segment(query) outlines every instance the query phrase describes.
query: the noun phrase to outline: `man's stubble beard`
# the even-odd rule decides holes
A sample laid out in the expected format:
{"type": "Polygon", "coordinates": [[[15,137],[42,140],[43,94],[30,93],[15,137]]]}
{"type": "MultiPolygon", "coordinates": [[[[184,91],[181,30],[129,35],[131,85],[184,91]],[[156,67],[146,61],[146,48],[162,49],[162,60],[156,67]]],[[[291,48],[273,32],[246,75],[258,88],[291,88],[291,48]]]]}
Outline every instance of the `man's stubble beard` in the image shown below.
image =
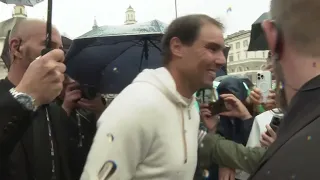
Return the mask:
{"type": "Polygon", "coordinates": [[[280,111],[286,112],[288,107],[288,105],[285,92],[284,90],[285,86],[285,81],[284,74],[282,68],[282,67],[279,60],[275,59],[273,59],[273,63],[274,71],[276,82],[276,90],[275,88],[276,93],[276,97],[277,107],[278,107],[282,110],[280,111]]]}

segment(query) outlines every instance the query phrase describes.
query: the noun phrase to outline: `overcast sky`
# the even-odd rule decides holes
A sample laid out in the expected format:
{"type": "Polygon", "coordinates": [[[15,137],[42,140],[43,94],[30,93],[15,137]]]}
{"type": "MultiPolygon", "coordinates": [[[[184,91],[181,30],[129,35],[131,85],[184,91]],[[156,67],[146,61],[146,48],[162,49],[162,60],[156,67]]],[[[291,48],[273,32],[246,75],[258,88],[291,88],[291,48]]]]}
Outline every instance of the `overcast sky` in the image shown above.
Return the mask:
{"type": "MultiPolygon", "coordinates": [[[[90,0],[53,0],[53,23],[58,27],[61,32],[65,32],[72,38],[77,37],[91,30],[95,15],[99,26],[106,25],[122,25],[125,20],[125,12],[130,4],[136,11],[136,20],[139,22],[144,22],[156,19],[169,24],[175,17],[175,13],[174,0],[90,0]]],[[[222,20],[226,27],[226,35],[241,30],[246,30],[250,29],[252,23],[264,12],[269,11],[269,4],[270,0],[177,0],[178,17],[179,16],[195,13],[201,13],[209,15],[213,17],[218,17],[222,20]],[[229,6],[232,8],[232,12],[226,13],[229,6]]],[[[28,16],[34,18],[42,18],[46,16],[47,3],[45,1],[33,7],[27,8],[28,16]]],[[[6,5],[0,2],[0,21],[6,20],[12,16],[13,5],[6,5]]]]}

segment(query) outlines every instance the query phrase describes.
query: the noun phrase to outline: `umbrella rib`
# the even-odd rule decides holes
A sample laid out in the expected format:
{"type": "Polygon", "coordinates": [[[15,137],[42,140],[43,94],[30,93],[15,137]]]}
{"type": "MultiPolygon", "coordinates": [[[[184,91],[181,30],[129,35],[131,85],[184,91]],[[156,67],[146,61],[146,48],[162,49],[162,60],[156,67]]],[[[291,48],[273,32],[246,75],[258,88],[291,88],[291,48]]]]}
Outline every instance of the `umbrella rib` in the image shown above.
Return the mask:
{"type": "Polygon", "coordinates": [[[104,69],[117,59],[117,58],[127,51],[129,49],[134,46],[136,46],[134,45],[136,44],[132,45],[125,49],[116,57],[102,68],[104,69]]]}
{"type": "Polygon", "coordinates": [[[163,51],[155,44],[150,40],[148,40],[153,46],[161,52],[163,51]]]}

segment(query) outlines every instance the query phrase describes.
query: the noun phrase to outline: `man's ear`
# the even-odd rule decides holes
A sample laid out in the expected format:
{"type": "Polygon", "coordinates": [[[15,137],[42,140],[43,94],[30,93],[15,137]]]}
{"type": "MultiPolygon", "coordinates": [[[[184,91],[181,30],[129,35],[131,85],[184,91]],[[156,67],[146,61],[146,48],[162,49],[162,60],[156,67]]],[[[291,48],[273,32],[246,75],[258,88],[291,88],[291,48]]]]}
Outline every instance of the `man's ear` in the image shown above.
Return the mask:
{"type": "Polygon", "coordinates": [[[19,39],[15,38],[14,38],[10,40],[9,43],[9,48],[11,56],[12,56],[16,57],[21,58],[22,56],[20,52],[20,44],[21,44],[19,39]]]}
{"type": "Polygon", "coordinates": [[[173,37],[170,41],[170,48],[172,55],[179,57],[182,57],[183,51],[183,45],[179,38],[175,37],[173,37]]]}
{"type": "Polygon", "coordinates": [[[275,50],[277,41],[277,37],[278,33],[275,27],[273,22],[270,20],[266,20],[264,21],[263,21],[262,25],[261,25],[265,35],[267,43],[272,55],[275,54],[275,50]]]}

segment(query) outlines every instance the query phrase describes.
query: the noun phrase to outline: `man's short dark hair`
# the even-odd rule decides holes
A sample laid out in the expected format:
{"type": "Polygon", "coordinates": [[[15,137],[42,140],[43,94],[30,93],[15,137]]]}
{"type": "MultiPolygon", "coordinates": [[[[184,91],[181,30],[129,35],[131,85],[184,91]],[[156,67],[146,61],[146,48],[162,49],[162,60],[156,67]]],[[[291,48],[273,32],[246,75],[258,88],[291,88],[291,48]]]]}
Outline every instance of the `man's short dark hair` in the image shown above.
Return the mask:
{"type": "Polygon", "coordinates": [[[289,41],[288,43],[294,47],[296,52],[306,55],[310,56],[311,55],[315,57],[320,57],[320,52],[319,48],[320,44],[320,32],[319,34],[320,26],[320,17],[319,19],[320,11],[319,12],[320,4],[320,0],[272,0],[270,12],[272,20],[275,20],[276,24],[281,28],[284,38],[289,41]]]}
{"type": "Polygon", "coordinates": [[[170,42],[173,37],[175,37],[179,38],[181,42],[185,45],[191,46],[197,39],[202,26],[205,23],[211,23],[215,25],[219,28],[223,30],[224,28],[222,23],[215,19],[203,14],[192,14],[194,15],[189,15],[180,17],[174,20],[168,27],[165,34],[164,35],[162,41],[162,51],[164,58],[164,65],[167,65],[170,61],[172,57],[172,53],[170,47],[170,42]]]}

